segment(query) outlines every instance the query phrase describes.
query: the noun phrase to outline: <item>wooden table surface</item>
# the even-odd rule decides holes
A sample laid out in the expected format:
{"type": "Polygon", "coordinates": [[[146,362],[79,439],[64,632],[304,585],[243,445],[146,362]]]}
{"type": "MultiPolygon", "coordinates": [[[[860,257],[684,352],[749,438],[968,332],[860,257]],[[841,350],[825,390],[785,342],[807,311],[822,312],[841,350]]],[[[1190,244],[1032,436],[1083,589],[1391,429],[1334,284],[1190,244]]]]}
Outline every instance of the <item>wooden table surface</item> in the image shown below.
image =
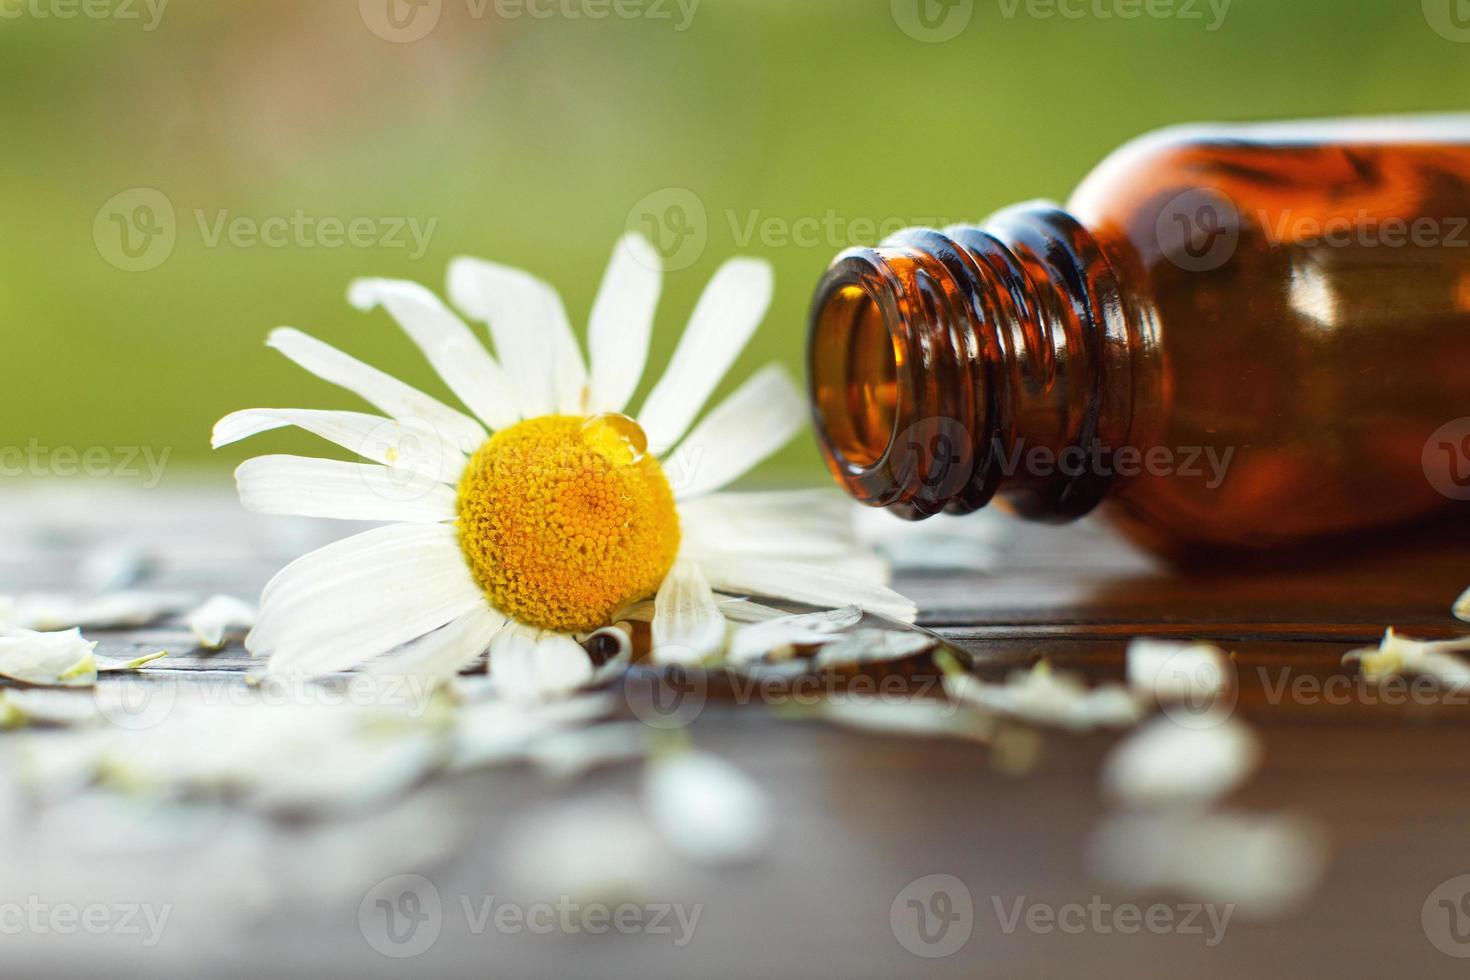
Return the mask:
{"type": "MultiPolygon", "coordinates": [[[[884,736],[789,719],[763,704],[712,702],[689,730],[696,744],[737,762],[769,792],[778,811],[776,837],[769,859],[746,868],[688,872],[676,898],[704,906],[698,930],[683,949],[661,936],[475,935],[449,920],[434,948],[414,960],[389,960],[371,949],[358,930],[358,891],[337,902],[296,904],[288,895],[233,929],[215,929],[232,911],[231,872],[215,882],[208,901],[179,895],[175,929],[156,949],[101,953],[83,939],[31,948],[0,934],[0,957],[17,948],[23,976],[189,976],[722,977],[1128,977],[1454,976],[1468,967],[1437,949],[1420,918],[1427,898],[1445,880],[1470,872],[1470,710],[1462,704],[1383,704],[1359,684],[1337,698],[1312,697],[1313,684],[1353,674],[1338,661],[1349,648],[1374,643],[1388,624],[1441,636],[1458,632],[1449,605],[1470,580],[1470,544],[1434,532],[1303,561],[1191,573],[1166,570],[1090,523],[1067,528],[999,527],[983,568],[905,571],[898,585],[921,603],[923,621],[972,653],[989,673],[1043,656],[1099,679],[1121,679],[1125,643],[1140,635],[1210,639],[1235,652],[1240,680],[1239,713],[1265,741],[1265,764],[1228,805],[1251,812],[1294,811],[1321,821],[1331,860],[1315,899],[1300,911],[1269,921],[1232,920],[1224,940],[1211,947],[1198,935],[1083,930],[1079,934],[1003,928],[996,905],[1176,902],[1178,896],[1129,894],[1093,877],[1084,858],[1087,837],[1109,809],[1098,789],[1099,762],[1120,736],[1046,733],[1038,767],[1023,778],[997,772],[986,746],[960,741],[884,736]],[[921,959],[898,942],[889,914],[897,895],[913,881],[935,873],[957,876],[974,898],[973,932],[958,953],[921,959]]],[[[223,487],[130,494],[49,487],[12,490],[0,500],[0,593],[72,588],[78,560],[101,541],[138,541],[159,554],[150,587],[251,596],[282,562],[344,530],[340,527],[246,517],[223,487]]],[[[545,804],[591,794],[627,792],[638,776],[627,766],[561,786],[520,770],[494,770],[441,781],[433,799],[470,829],[452,853],[419,867],[389,852],[386,867],[429,876],[445,899],[498,894],[503,881],[498,836],[509,823],[545,804]]],[[[205,661],[177,625],[101,635],[104,653],[163,647],[175,654],[159,675],[190,680],[240,675],[247,662],[237,647],[205,661]]],[[[137,889],[150,893],[149,876],[200,856],[184,851],[134,873],[137,889]]],[[[408,846],[396,833],[372,846],[408,846]]]]}

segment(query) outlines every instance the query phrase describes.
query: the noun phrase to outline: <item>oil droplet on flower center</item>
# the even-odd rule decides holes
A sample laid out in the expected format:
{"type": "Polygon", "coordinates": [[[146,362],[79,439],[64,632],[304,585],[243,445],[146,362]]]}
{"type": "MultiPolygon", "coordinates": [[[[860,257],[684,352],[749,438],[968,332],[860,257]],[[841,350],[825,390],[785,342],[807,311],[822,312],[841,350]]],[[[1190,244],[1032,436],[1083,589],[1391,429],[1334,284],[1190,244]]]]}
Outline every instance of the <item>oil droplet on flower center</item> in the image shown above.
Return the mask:
{"type": "Polygon", "coordinates": [[[565,632],[588,631],[605,625],[619,608],[654,595],[675,560],[680,540],[678,516],[671,487],[656,458],[648,454],[646,436],[635,421],[619,414],[592,417],[548,416],[527,420],[495,434],[472,456],[459,486],[458,523],[462,548],[476,581],[497,609],[527,624],[565,632]]]}

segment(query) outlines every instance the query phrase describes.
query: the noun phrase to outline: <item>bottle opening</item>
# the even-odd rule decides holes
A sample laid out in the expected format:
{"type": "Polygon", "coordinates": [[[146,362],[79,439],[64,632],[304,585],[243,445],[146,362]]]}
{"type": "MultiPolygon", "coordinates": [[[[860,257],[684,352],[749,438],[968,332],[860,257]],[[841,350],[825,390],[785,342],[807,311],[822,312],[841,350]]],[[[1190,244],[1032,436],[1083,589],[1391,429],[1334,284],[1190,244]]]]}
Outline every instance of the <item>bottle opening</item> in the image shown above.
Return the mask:
{"type": "Polygon", "coordinates": [[[815,309],[811,342],[811,366],[814,403],[820,434],[848,465],[861,469],[871,468],[887,454],[895,437],[899,369],[902,356],[877,300],[861,285],[845,284],[829,292],[815,309]]]}

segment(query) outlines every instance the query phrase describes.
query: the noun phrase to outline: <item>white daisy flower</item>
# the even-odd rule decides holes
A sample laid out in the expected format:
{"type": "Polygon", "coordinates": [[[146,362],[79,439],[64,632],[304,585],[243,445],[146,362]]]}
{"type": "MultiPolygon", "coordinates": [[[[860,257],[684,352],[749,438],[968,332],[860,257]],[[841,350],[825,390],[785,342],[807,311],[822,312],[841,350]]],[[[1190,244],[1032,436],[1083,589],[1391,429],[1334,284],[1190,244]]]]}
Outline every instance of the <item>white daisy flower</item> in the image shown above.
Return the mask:
{"type": "Polygon", "coordinates": [[[702,408],[755,331],[769,305],[774,283],[767,263],[737,258],[720,269],[700,300],[667,370],[635,414],[624,414],[644,372],[661,281],[657,252],[643,238],[633,234],[620,241],[591,313],[585,361],[556,290],[526,273],[474,259],[457,259],[449,269],[448,296],[466,317],[487,324],[496,349],[493,356],[451,308],[417,283],[372,279],[353,283],[348,298],[360,310],[382,307],[398,322],[469,412],[461,411],[296,330],[278,329],[268,343],[311,372],[359,395],[383,413],[260,408],[231,414],[216,425],[216,448],[277,427],[298,426],[359,455],[364,464],[276,455],[249,460],[236,472],[242,503],[256,512],[385,522],[299,559],[268,583],[247,647],[279,670],[318,675],[372,663],[418,674],[452,676],[489,648],[492,675],[511,695],[567,693],[594,675],[575,640],[618,621],[620,612],[652,598],[654,657],[664,663],[703,663],[724,648],[728,597],[754,595],[825,608],[855,607],[895,619],[913,620],[914,605],[882,584],[887,570],[858,544],[840,497],[816,493],[717,494],[789,441],[805,423],[805,402],[784,370],[768,366],[698,421],[702,408]]]}

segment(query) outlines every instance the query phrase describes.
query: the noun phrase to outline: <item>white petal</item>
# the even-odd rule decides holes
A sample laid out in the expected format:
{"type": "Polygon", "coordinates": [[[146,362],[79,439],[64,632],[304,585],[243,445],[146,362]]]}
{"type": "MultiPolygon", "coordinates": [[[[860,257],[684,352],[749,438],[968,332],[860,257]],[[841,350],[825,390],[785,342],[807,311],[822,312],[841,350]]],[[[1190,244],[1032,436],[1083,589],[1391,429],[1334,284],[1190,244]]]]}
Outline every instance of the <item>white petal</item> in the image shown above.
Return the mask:
{"type": "Polygon", "coordinates": [[[608,795],[577,798],[534,808],[511,824],[504,834],[496,834],[497,866],[506,868],[506,888],[514,893],[541,896],[565,896],[565,900],[586,906],[595,903],[610,907],[645,902],[666,892],[674,863],[634,804],[623,796],[608,795]]]}
{"type": "Polygon", "coordinates": [[[551,414],[583,414],[586,408],[587,376],[585,365],[560,297],[551,286],[523,271],[471,258],[459,258],[450,263],[448,291],[453,302],[469,316],[488,324],[500,359],[518,393],[517,403],[522,415],[528,418],[551,414]]]}
{"type": "Polygon", "coordinates": [[[293,409],[251,409],[233,413],[220,420],[214,428],[213,447],[217,449],[261,433],[289,426],[296,426],[338,445],[364,458],[393,467],[408,462],[416,473],[431,474],[434,479],[446,483],[456,483],[465,466],[465,454],[418,420],[402,422],[378,416],[352,412],[293,409]]]}
{"type": "Polygon", "coordinates": [[[1128,728],[1142,718],[1142,708],[1127,689],[1116,683],[1089,688],[1080,676],[1053,671],[1047,662],[1041,661],[1031,670],[1014,672],[1004,684],[988,684],[968,674],[946,675],[943,685],[950,696],[982,710],[1043,725],[1054,726],[1077,732],[1087,732],[1100,728],[1128,728]]]}
{"type": "Polygon", "coordinates": [[[810,646],[831,642],[838,631],[853,626],[861,620],[863,612],[854,605],[834,610],[783,617],[745,626],[735,631],[730,641],[727,656],[731,663],[740,664],[762,659],[773,652],[796,646],[810,646]]]}
{"type": "Polygon", "coordinates": [[[97,644],[85,640],[77,629],[66,632],[42,633],[18,631],[0,635],[0,677],[32,685],[51,687],[90,687],[96,684],[97,670],[93,653],[97,644]]]}
{"type": "Polygon", "coordinates": [[[1354,651],[1344,656],[1344,662],[1360,661],[1362,674],[1367,681],[1376,682],[1395,676],[1429,676],[1452,689],[1470,688],[1470,663],[1462,654],[1470,651],[1470,637],[1439,641],[1423,641],[1406,638],[1390,627],[1385,634],[1378,648],[1354,651]]]}
{"type": "Polygon", "coordinates": [[[818,667],[839,667],[891,662],[908,659],[933,650],[941,642],[936,638],[922,632],[872,628],[856,630],[839,636],[818,651],[815,662],[818,667]]]}
{"type": "Polygon", "coordinates": [[[1186,812],[1174,814],[1117,816],[1108,820],[1095,832],[1088,847],[1090,867],[1097,876],[1136,891],[1177,891],[1208,902],[1238,906],[1243,915],[1267,919],[1290,912],[1310,898],[1326,867],[1327,851],[1324,831],[1316,822],[1293,815],[1257,815],[1186,812]]]}
{"type": "Polygon", "coordinates": [[[748,259],[736,259],[723,265],[703,295],[665,373],[646,400],[638,416],[652,448],[661,454],[677,444],[760,324],[770,304],[774,286],[772,270],[766,262],[748,259]]]}
{"type": "Polygon", "coordinates": [[[1467,589],[1456,601],[1453,608],[1454,615],[1460,620],[1470,622],[1470,589],[1467,589]]]}
{"type": "Polygon", "coordinates": [[[1263,753],[1258,738],[1239,721],[1225,719],[1210,727],[1183,726],[1167,716],[1160,716],[1129,736],[1113,750],[1103,765],[1103,785],[1114,798],[1131,805],[1210,804],[1239,786],[1258,767],[1263,753]]]}
{"type": "Polygon", "coordinates": [[[703,752],[682,751],[653,758],[646,772],[644,794],[650,820],[669,845],[690,860],[703,865],[729,865],[749,861],[759,856],[766,848],[773,829],[772,807],[764,792],[740,770],[721,759],[703,752]]]}
{"type": "Polygon", "coordinates": [[[92,692],[36,688],[22,689],[12,688],[0,690],[0,728],[26,724],[69,727],[87,724],[99,719],[98,703],[92,692]]]}
{"type": "Polygon", "coordinates": [[[1183,703],[1204,705],[1217,699],[1231,684],[1235,674],[1228,655],[1217,647],[1200,643],[1186,643],[1148,639],[1136,639],[1127,648],[1127,674],[1129,685],[1136,693],[1163,704],[1183,703]]]}
{"type": "Polygon", "coordinates": [[[655,248],[640,235],[633,233],[619,242],[592,309],[589,325],[588,344],[591,364],[588,413],[623,412],[637,387],[646,365],[652,328],[662,286],[661,257],[655,248]]]}
{"type": "Polygon", "coordinates": [[[727,593],[746,593],[771,598],[786,599],[819,607],[838,608],[850,605],[903,622],[913,622],[918,611],[912,602],[891,589],[856,576],[833,571],[815,563],[727,558],[716,561],[701,559],[704,570],[714,588],[727,593]]]}
{"type": "Polygon", "coordinates": [[[255,624],[258,614],[257,608],[253,605],[235,597],[226,595],[215,595],[187,615],[186,622],[203,649],[218,650],[225,646],[225,635],[228,630],[250,628],[255,624]]]}
{"type": "Polygon", "coordinates": [[[756,373],[744,385],[720,404],[679,444],[667,466],[680,499],[698,497],[728,485],[787,444],[806,425],[806,404],[784,367],[772,365],[756,373]]]}
{"type": "Polygon", "coordinates": [[[293,328],[279,328],[271,332],[267,343],[312,374],[355,393],[388,416],[397,419],[421,419],[440,432],[462,450],[473,450],[486,440],[487,432],[476,420],[393,377],[321,341],[293,328]]]}
{"type": "Polygon", "coordinates": [[[471,610],[444,627],[369,665],[368,672],[375,675],[398,677],[410,676],[427,680],[438,680],[453,677],[488,650],[493,639],[505,626],[507,618],[487,605],[481,605],[471,610]]]}
{"type": "Polygon", "coordinates": [[[489,667],[492,680],[501,696],[517,702],[531,703],[564,697],[587,685],[593,678],[593,665],[585,650],[571,638],[563,634],[543,633],[523,624],[511,623],[496,636],[491,646],[489,667]]]}
{"type": "Polygon", "coordinates": [[[27,594],[14,599],[0,598],[0,624],[24,629],[57,630],[76,628],[104,630],[134,628],[149,625],[166,616],[182,612],[195,601],[195,597],[177,593],[159,593],[144,591],[125,591],[84,598],[58,594],[27,594]]]}
{"type": "Polygon", "coordinates": [[[394,467],[282,455],[252,458],[241,465],[235,474],[242,507],[256,513],[364,521],[431,523],[453,520],[457,515],[457,489],[437,480],[437,470],[418,470],[415,463],[394,467]]]}
{"type": "Polygon", "coordinates": [[[667,575],[655,599],[655,611],[652,623],[652,655],[655,662],[661,664],[691,664],[701,662],[719,651],[725,640],[726,622],[719,609],[709,584],[697,564],[681,561],[667,575]]]}
{"type": "Polygon", "coordinates": [[[451,767],[455,772],[527,761],[540,743],[559,733],[576,730],[603,720],[615,710],[617,702],[605,695],[583,695],[542,703],[531,700],[520,702],[504,699],[494,688],[493,679],[477,676],[453,678],[450,689],[467,702],[455,712],[455,753],[451,767]],[[491,683],[470,688],[470,683],[484,679],[491,683]]]}
{"type": "Polygon", "coordinates": [[[851,516],[852,504],[837,493],[823,490],[749,493],[721,493],[679,502],[679,518],[684,541],[688,550],[789,559],[831,558],[850,554],[858,549],[851,516]]]}
{"type": "Polygon", "coordinates": [[[424,353],[436,371],[455,395],[491,429],[506,428],[519,420],[520,414],[516,411],[511,379],[504,367],[496,362],[467,326],[430,291],[415,283],[380,279],[365,279],[353,283],[349,291],[349,301],[364,312],[382,305],[424,353]]]}
{"type": "Polygon", "coordinates": [[[117,541],[101,545],[88,551],[79,564],[76,578],[78,586],[87,592],[100,593],[130,588],[144,578],[155,565],[155,557],[151,550],[133,542],[117,541]]]}
{"type": "Polygon", "coordinates": [[[853,696],[832,696],[822,701],[819,710],[820,718],[838,725],[860,730],[919,737],[943,736],[988,743],[995,735],[997,725],[992,717],[967,710],[955,703],[936,700],[910,699],[898,700],[853,696]]]}
{"type": "Polygon", "coordinates": [[[394,525],[362,533],[298,559],[275,576],[262,594],[259,622],[245,643],[257,656],[271,656],[273,670],[318,675],[355,666],[433,631],[486,602],[466,567],[453,526],[445,525],[394,525]]]}

